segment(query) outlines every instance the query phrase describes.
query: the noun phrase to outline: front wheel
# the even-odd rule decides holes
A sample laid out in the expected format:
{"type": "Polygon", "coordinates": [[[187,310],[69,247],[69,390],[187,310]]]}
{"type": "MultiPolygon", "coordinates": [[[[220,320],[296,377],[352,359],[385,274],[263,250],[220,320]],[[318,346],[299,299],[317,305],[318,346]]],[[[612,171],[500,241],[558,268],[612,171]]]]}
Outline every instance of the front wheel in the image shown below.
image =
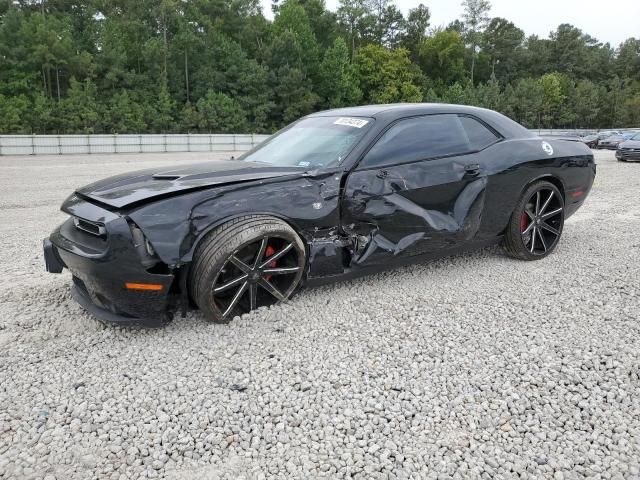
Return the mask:
{"type": "Polygon", "coordinates": [[[269,216],[246,216],[231,221],[213,230],[200,244],[194,254],[189,283],[192,298],[209,320],[218,323],[227,323],[234,317],[263,306],[268,306],[288,299],[299,285],[306,267],[306,256],[304,244],[295,231],[284,221],[269,216]]]}
{"type": "Polygon", "coordinates": [[[504,240],[504,245],[508,254],[515,258],[526,260],[538,260],[544,258],[554,251],[559,241],[563,230],[565,213],[563,196],[557,187],[548,181],[539,181],[529,186],[523,194],[511,218],[504,240]]]}

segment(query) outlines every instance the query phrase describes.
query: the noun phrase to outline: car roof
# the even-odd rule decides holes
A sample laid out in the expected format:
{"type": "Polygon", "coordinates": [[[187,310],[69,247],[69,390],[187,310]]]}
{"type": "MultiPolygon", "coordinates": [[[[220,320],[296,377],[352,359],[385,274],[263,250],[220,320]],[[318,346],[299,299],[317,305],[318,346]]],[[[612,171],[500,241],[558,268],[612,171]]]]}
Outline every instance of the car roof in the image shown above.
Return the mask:
{"type": "Polygon", "coordinates": [[[527,138],[536,136],[522,126],[505,116],[495,111],[477,107],[462,105],[431,103],[398,103],[396,104],[388,104],[348,107],[322,111],[309,115],[309,117],[334,116],[369,117],[381,120],[386,124],[405,117],[435,114],[468,114],[481,119],[507,138],[527,138]]]}
{"type": "Polygon", "coordinates": [[[405,116],[426,114],[445,113],[471,113],[479,111],[487,111],[484,109],[463,105],[444,104],[434,103],[397,103],[395,104],[387,104],[347,107],[323,111],[310,115],[311,116],[366,116],[375,118],[383,116],[396,117],[400,118],[405,116]]]}

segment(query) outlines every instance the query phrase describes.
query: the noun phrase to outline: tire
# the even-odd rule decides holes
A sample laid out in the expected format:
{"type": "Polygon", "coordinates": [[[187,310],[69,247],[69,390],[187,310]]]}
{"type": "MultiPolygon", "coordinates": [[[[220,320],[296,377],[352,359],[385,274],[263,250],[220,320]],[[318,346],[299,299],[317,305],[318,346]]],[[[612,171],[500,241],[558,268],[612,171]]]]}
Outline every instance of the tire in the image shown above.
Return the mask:
{"type": "Polygon", "coordinates": [[[234,219],[216,228],[203,239],[195,250],[189,278],[189,290],[191,297],[209,321],[216,323],[227,323],[234,317],[263,306],[271,305],[289,299],[299,285],[306,268],[306,250],[303,242],[291,226],[277,218],[260,215],[252,215],[234,219]]]}
{"type": "Polygon", "coordinates": [[[511,256],[518,259],[530,261],[543,259],[554,251],[560,239],[563,230],[565,213],[564,199],[559,189],[553,184],[547,181],[537,181],[526,188],[516,206],[508,225],[504,241],[505,250],[511,256]]]}

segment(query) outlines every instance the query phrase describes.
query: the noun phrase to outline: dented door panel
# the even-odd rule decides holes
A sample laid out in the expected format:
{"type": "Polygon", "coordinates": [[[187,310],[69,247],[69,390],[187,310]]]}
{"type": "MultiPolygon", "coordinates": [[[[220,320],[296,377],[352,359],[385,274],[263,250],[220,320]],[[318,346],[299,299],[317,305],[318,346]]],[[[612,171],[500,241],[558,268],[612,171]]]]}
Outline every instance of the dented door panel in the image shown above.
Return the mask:
{"type": "Polygon", "coordinates": [[[457,157],[422,161],[407,164],[384,167],[379,169],[356,170],[349,175],[346,183],[342,208],[344,230],[357,238],[352,267],[384,263],[395,257],[399,258],[435,252],[439,250],[454,248],[461,243],[473,240],[480,228],[487,182],[486,170],[481,164],[477,175],[469,175],[465,168],[479,160],[471,154],[457,157]]]}

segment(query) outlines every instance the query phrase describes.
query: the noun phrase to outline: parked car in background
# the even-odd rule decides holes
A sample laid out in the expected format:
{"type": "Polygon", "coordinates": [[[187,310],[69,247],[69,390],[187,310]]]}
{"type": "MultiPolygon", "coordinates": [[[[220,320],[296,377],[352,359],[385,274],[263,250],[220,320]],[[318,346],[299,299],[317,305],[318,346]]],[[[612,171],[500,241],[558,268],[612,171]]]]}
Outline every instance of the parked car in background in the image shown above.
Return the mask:
{"type": "Polygon", "coordinates": [[[598,144],[599,140],[599,136],[596,134],[590,134],[592,135],[587,135],[581,138],[581,141],[591,148],[596,148],[598,144]]]}
{"type": "Polygon", "coordinates": [[[625,141],[619,144],[616,153],[616,157],[618,161],[640,161],[640,133],[635,133],[632,137],[625,141]]]}
{"type": "Polygon", "coordinates": [[[595,148],[599,148],[599,146],[600,142],[614,135],[618,135],[622,132],[612,131],[603,131],[596,134],[598,138],[598,141],[595,147],[595,148]]]}
{"type": "Polygon", "coordinates": [[[598,148],[603,149],[616,150],[621,143],[625,141],[624,135],[620,134],[615,134],[600,140],[598,144],[598,148]]]}

